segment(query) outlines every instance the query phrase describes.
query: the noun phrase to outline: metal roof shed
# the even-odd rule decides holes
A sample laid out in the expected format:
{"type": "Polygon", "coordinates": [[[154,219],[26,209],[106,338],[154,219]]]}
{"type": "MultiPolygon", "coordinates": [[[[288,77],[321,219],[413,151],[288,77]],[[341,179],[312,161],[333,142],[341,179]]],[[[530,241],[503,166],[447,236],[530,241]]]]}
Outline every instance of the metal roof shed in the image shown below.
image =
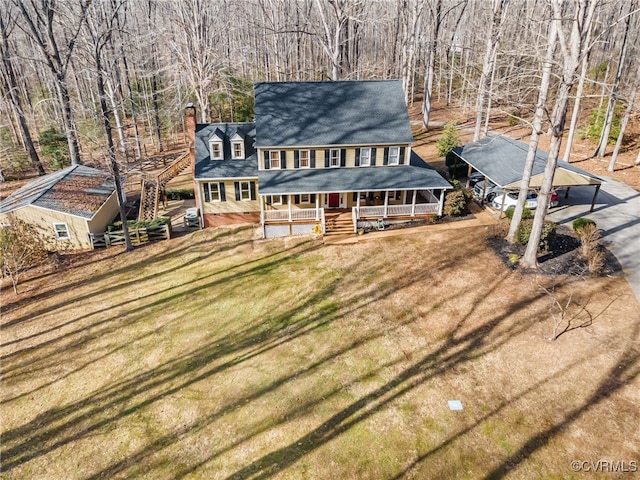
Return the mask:
{"type": "MultiPolygon", "coordinates": [[[[455,148],[453,153],[472,168],[481,173],[487,178],[504,190],[519,190],[529,147],[528,144],[515,140],[503,135],[495,135],[455,148]]],[[[557,188],[567,188],[567,194],[570,187],[577,186],[594,186],[595,190],[591,208],[592,212],[603,179],[559,159],[553,181],[553,186],[557,188]]],[[[538,149],[535,157],[530,184],[533,189],[541,187],[548,154],[542,150],[538,149]]]]}

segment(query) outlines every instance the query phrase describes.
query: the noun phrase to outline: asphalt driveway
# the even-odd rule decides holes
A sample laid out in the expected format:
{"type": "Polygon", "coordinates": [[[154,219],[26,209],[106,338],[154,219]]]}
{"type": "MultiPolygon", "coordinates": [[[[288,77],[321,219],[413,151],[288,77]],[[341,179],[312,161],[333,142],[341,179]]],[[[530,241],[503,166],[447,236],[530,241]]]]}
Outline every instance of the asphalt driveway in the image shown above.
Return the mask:
{"type": "Polygon", "coordinates": [[[586,217],[592,219],[602,231],[602,241],[616,257],[622,266],[626,277],[640,304],[640,193],[632,188],[607,177],[602,177],[604,181],[597,197],[594,212],[589,212],[594,192],[594,187],[574,187],[570,189],[569,198],[564,200],[564,194],[560,194],[560,206],[550,211],[548,218],[556,223],[570,225],[573,220],[580,217],[586,217]]]}

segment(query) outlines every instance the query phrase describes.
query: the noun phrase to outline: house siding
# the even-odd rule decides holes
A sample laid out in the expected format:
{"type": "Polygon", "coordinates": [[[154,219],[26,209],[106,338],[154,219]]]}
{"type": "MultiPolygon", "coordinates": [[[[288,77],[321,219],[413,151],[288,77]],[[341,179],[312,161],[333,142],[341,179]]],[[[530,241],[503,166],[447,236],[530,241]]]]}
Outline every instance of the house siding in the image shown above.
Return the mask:
{"type": "Polygon", "coordinates": [[[279,168],[282,170],[295,170],[296,158],[295,152],[299,150],[307,150],[315,152],[315,169],[330,168],[337,168],[339,167],[325,167],[325,150],[330,149],[339,149],[345,151],[344,166],[339,168],[360,168],[356,163],[356,150],[362,148],[377,148],[377,153],[375,166],[383,166],[383,158],[385,147],[392,146],[397,146],[401,147],[404,154],[404,159],[403,164],[407,165],[410,154],[410,146],[406,144],[395,144],[391,145],[368,145],[344,147],[339,145],[329,146],[321,148],[308,147],[282,148],[264,148],[259,150],[259,170],[270,170],[271,166],[264,153],[271,151],[279,151],[284,152],[284,157],[281,157],[284,161],[285,168],[279,168]]]}
{"type": "Polygon", "coordinates": [[[202,211],[204,216],[211,214],[238,214],[242,215],[246,212],[258,212],[258,222],[260,207],[258,193],[257,181],[245,179],[232,179],[234,180],[202,181],[198,182],[198,189],[199,197],[202,202],[202,211]],[[239,201],[235,200],[235,181],[252,181],[256,186],[255,200],[249,200],[239,201]],[[205,183],[224,183],[226,200],[219,202],[208,202],[205,197],[204,188],[205,183]]]}
{"type": "Polygon", "coordinates": [[[106,226],[114,220],[118,216],[119,212],[117,197],[115,190],[92,219],[87,221],[88,231],[92,233],[101,233],[106,230],[106,226]]]}
{"type": "Polygon", "coordinates": [[[60,251],[70,249],[75,250],[92,248],[88,238],[88,228],[86,219],[70,215],[55,211],[44,209],[29,205],[13,211],[0,217],[0,223],[11,224],[11,219],[14,218],[21,220],[35,227],[42,235],[46,243],[48,249],[60,251]],[[65,223],[71,236],[70,240],[58,240],[55,235],[53,225],[55,223],[65,223]]]}

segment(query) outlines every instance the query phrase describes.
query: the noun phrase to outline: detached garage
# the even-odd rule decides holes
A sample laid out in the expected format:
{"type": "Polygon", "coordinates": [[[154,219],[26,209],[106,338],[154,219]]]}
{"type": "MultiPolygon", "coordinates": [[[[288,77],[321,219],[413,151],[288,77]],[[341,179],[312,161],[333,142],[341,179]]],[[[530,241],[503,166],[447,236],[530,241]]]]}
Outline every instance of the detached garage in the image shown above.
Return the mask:
{"type": "MultiPolygon", "coordinates": [[[[528,152],[529,145],[502,135],[495,135],[454,149],[453,153],[469,166],[469,175],[474,169],[503,190],[508,191],[519,190],[528,152]]],[[[566,188],[567,195],[571,187],[579,187],[589,186],[594,187],[594,194],[591,207],[592,212],[602,180],[592,174],[563,161],[558,160],[553,182],[554,188],[566,188]]],[[[534,162],[530,184],[531,189],[537,189],[541,187],[548,154],[538,148],[534,162]]]]}
{"type": "Polygon", "coordinates": [[[0,203],[0,224],[10,225],[14,219],[19,219],[37,228],[42,234],[51,250],[62,250],[91,249],[92,245],[89,238],[90,233],[104,232],[107,226],[119,213],[118,205],[114,186],[109,174],[100,170],[80,165],[75,165],[38,178],[22,187],[0,203]]]}

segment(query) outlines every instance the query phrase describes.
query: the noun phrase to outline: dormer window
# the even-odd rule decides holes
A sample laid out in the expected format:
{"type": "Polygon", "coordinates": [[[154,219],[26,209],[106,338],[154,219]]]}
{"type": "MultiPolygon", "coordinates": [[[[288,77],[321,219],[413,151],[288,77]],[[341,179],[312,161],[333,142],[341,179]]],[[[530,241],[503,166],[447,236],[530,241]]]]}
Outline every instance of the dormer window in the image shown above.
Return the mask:
{"type": "Polygon", "coordinates": [[[232,158],[235,159],[243,159],[245,158],[244,149],[244,142],[240,141],[233,141],[232,144],[232,158]]]}
{"type": "Polygon", "coordinates": [[[210,153],[211,159],[216,160],[223,160],[223,144],[221,139],[215,137],[210,140],[210,153]]]}

